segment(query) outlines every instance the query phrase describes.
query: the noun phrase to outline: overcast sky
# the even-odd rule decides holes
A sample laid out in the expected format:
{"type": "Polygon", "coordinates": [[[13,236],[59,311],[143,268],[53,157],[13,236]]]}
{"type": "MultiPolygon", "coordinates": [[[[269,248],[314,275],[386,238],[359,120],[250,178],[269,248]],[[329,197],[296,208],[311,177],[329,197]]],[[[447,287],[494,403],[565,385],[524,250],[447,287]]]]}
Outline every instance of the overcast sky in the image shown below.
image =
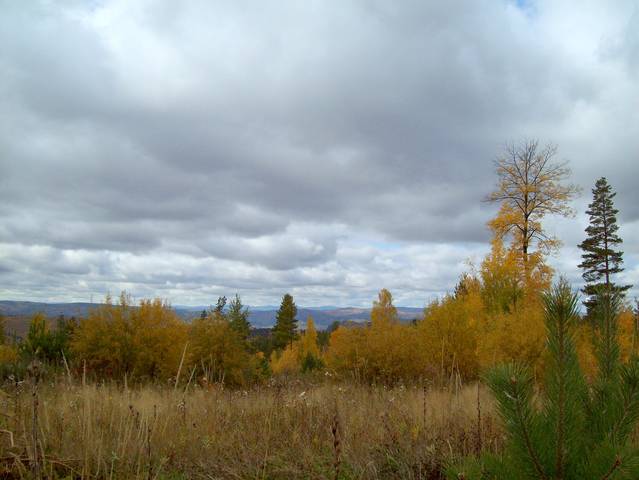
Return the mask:
{"type": "Polygon", "coordinates": [[[570,161],[573,182],[583,187],[575,219],[549,219],[546,226],[565,242],[552,264],[575,283],[580,281],[578,244],[588,221],[584,213],[596,178],[606,176],[616,191],[626,264],[623,281],[639,284],[639,7],[638,1],[573,2],[569,1],[272,1],[86,1],[70,2],[0,1],[0,290],[0,300],[93,301],[125,289],[137,297],[161,296],[174,304],[209,305],[220,295],[238,293],[251,305],[278,304],[283,292],[291,292],[299,305],[369,305],[381,287],[390,289],[399,305],[420,306],[451,288],[470,262],[479,263],[488,249],[489,233],[484,224],[496,210],[481,201],[495,185],[493,162],[507,142],[530,138],[559,145],[558,159],[570,161]]]}

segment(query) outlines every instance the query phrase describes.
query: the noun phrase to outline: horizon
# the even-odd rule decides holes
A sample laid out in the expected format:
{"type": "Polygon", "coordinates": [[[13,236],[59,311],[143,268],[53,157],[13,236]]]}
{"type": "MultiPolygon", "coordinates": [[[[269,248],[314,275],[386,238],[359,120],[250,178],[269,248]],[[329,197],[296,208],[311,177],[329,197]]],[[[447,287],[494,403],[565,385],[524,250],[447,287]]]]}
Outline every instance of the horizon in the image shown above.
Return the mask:
{"type": "MultiPolygon", "coordinates": [[[[67,302],[47,301],[21,300],[8,299],[0,298],[0,302],[32,303],[36,304],[57,305],[74,305],[78,304],[95,306],[105,305],[105,302],[87,301],[71,301],[67,302]]],[[[351,309],[366,309],[371,310],[372,304],[367,306],[347,305],[337,306],[339,305],[300,305],[296,303],[297,309],[314,310],[328,310],[351,309]]],[[[196,305],[174,304],[169,302],[170,307],[174,309],[186,309],[191,310],[206,309],[214,307],[214,304],[203,305],[205,304],[196,305]]],[[[244,304],[244,307],[258,311],[266,311],[277,310],[280,305],[254,305],[244,304]]],[[[400,305],[394,305],[398,308],[409,309],[418,309],[423,310],[426,305],[422,306],[400,305]]],[[[135,303],[143,299],[133,299],[135,303]]]]}
{"type": "Polygon", "coordinates": [[[579,244],[585,237],[586,211],[596,179],[606,176],[615,192],[625,271],[617,277],[620,284],[633,284],[627,298],[639,297],[639,207],[635,184],[639,174],[639,28],[636,2],[596,3],[577,9],[568,1],[513,1],[321,4],[282,1],[275,5],[168,1],[134,3],[118,0],[109,2],[18,2],[7,5],[0,20],[0,146],[0,297],[17,301],[87,301],[125,290],[136,298],[162,298],[173,304],[201,306],[238,293],[247,305],[277,305],[287,291],[301,304],[369,308],[382,287],[391,291],[396,305],[419,309],[453,289],[462,273],[478,267],[490,248],[488,223],[498,206],[483,201],[497,183],[494,162],[508,143],[532,139],[558,146],[557,161],[567,161],[573,173],[568,180],[583,189],[571,203],[575,218],[544,217],[544,228],[564,244],[547,262],[577,289],[582,287],[579,244]]]}

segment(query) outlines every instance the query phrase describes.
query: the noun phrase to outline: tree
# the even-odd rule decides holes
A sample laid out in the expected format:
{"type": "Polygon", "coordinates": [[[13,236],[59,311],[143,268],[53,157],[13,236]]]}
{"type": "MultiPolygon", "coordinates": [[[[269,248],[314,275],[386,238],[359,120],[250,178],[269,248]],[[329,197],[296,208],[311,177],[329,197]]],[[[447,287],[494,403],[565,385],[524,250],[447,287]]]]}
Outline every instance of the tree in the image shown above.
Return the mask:
{"type": "Polygon", "coordinates": [[[219,296],[216,305],[213,310],[213,314],[220,317],[224,317],[224,310],[227,302],[227,298],[225,296],[221,296],[220,298],[219,296]]]}
{"type": "Polygon", "coordinates": [[[78,326],[78,320],[73,316],[67,319],[64,315],[60,315],[57,319],[53,342],[56,355],[68,359],[70,355],[70,346],[71,340],[75,331],[78,326]]]}
{"type": "Polygon", "coordinates": [[[323,365],[320,355],[320,351],[318,343],[318,336],[315,328],[313,319],[310,314],[307,318],[306,328],[299,342],[300,344],[300,350],[299,354],[302,372],[311,371],[322,367],[323,365]]]}
{"type": "Polygon", "coordinates": [[[236,331],[240,337],[244,340],[248,338],[251,326],[248,319],[250,313],[248,309],[243,306],[240,296],[236,294],[234,299],[231,300],[227,314],[227,318],[232,329],[236,331]]]}
{"type": "Polygon", "coordinates": [[[297,323],[296,314],[297,316],[297,308],[291,295],[287,293],[283,297],[281,304],[276,316],[276,323],[273,329],[273,335],[274,345],[276,349],[282,349],[293,342],[296,337],[297,323]]]}
{"type": "Polygon", "coordinates": [[[542,220],[546,215],[555,214],[566,217],[574,214],[568,203],[579,191],[577,186],[563,183],[571,173],[565,162],[554,162],[558,147],[550,144],[540,148],[538,140],[526,140],[521,145],[507,145],[503,156],[496,161],[496,170],[498,177],[497,189],[489,195],[487,201],[501,203],[498,215],[489,224],[492,230],[501,237],[512,234],[513,243],[520,253],[523,267],[526,271],[531,250],[534,244],[541,253],[548,253],[559,247],[559,240],[549,235],[542,227],[542,220]]]}
{"type": "Polygon", "coordinates": [[[317,340],[317,334],[312,317],[309,315],[307,319],[306,328],[298,340],[289,345],[280,353],[274,352],[271,358],[271,363],[272,369],[274,374],[291,373],[296,373],[300,372],[304,373],[321,368],[323,365],[317,340]]]}
{"type": "Polygon", "coordinates": [[[521,273],[517,262],[518,252],[512,248],[505,248],[501,239],[498,235],[493,239],[490,252],[481,263],[480,272],[482,282],[481,295],[488,313],[507,313],[515,310],[523,297],[524,290],[521,281],[521,273]]]}
{"type": "Polygon", "coordinates": [[[107,297],[105,304],[90,310],[87,318],[81,320],[74,332],[71,342],[71,352],[80,365],[86,365],[89,371],[105,376],[120,378],[125,375],[130,379],[134,377],[160,379],[165,379],[174,375],[179,367],[187,336],[187,326],[167,303],[159,299],[140,301],[139,306],[132,305],[130,296],[123,292],[120,297],[118,304],[113,304],[111,298],[107,297]]]}
{"type": "Polygon", "coordinates": [[[371,323],[373,326],[392,323],[397,323],[399,319],[396,307],[392,303],[392,295],[390,291],[384,288],[378,294],[378,300],[374,301],[371,311],[371,323]]]}
{"type": "Polygon", "coordinates": [[[0,312],[0,345],[4,344],[6,340],[6,334],[5,330],[6,322],[4,315],[0,312]]]}
{"type": "Polygon", "coordinates": [[[38,358],[42,360],[49,360],[50,356],[53,352],[53,335],[51,331],[49,321],[43,313],[36,313],[32,318],[29,325],[29,329],[26,338],[20,347],[21,353],[29,359],[38,358]]]}
{"type": "Polygon", "coordinates": [[[601,291],[614,291],[622,293],[631,287],[628,285],[619,286],[613,282],[612,276],[623,271],[623,252],[614,248],[622,243],[622,239],[617,235],[618,227],[616,217],[618,210],[614,208],[613,200],[616,195],[604,176],[596,181],[592,191],[593,200],[586,212],[590,218],[590,222],[586,230],[587,237],[579,246],[583,251],[582,257],[583,262],[578,266],[584,270],[582,276],[586,283],[582,291],[586,296],[584,303],[589,315],[597,301],[601,291]]]}
{"type": "Polygon", "coordinates": [[[216,315],[210,315],[205,318],[198,318],[194,320],[189,333],[190,337],[189,348],[189,362],[192,367],[209,382],[217,382],[229,385],[245,385],[254,380],[259,376],[260,365],[257,356],[249,353],[244,342],[226,319],[216,315]]]}
{"type": "Polygon", "coordinates": [[[639,359],[635,357],[625,364],[621,363],[617,331],[617,320],[621,305],[619,291],[603,295],[594,312],[601,327],[595,340],[598,371],[592,386],[588,384],[579,364],[576,348],[578,314],[577,307],[578,299],[565,281],[561,281],[550,293],[544,295],[544,310],[547,333],[548,360],[545,385],[536,393],[534,378],[529,368],[517,363],[503,365],[491,371],[487,376],[488,384],[496,400],[497,410],[503,419],[507,441],[504,451],[498,454],[485,453],[479,459],[473,458],[448,470],[446,475],[451,479],[535,479],[546,480],[609,479],[633,479],[639,477],[639,451],[633,443],[632,436],[639,419],[639,359]]]}
{"type": "Polygon", "coordinates": [[[336,320],[331,323],[326,329],[318,332],[318,344],[320,349],[324,350],[328,346],[331,334],[340,327],[340,322],[336,320]]]}

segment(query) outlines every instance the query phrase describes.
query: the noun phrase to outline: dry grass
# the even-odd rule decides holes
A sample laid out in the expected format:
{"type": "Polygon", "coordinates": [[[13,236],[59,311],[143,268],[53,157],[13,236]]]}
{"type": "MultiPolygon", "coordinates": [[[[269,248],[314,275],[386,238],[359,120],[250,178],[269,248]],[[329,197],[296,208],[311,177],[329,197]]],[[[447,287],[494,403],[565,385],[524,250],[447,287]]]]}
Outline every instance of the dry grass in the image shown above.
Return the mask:
{"type": "Polygon", "coordinates": [[[478,391],[475,385],[445,389],[427,389],[420,386],[387,388],[344,384],[311,384],[292,381],[283,386],[276,384],[245,391],[192,387],[186,392],[172,387],[146,387],[131,389],[108,385],[71,385],[63,383],[40,385],[34,398],[31,384],[7,386],[1,398],[0,435],[1,478],[33,478],[34,474],[49,478],[107,478],[174,479],[181,478],[318,479],[439,478],[442,463],[478,450],[499,448],[502,437],[494,417],[487,392],[480,390],[481,417],[478,416],[478,391]],[[32,413],[35,397],[38,401],[37,426],[32,413]]]}

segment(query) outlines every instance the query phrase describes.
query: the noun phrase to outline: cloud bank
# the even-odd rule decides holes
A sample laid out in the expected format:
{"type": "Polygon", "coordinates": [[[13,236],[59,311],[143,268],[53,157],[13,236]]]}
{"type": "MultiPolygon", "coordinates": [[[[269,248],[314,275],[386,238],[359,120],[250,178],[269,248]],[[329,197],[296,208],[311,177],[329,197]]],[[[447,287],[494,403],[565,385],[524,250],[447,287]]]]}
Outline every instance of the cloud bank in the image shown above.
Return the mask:
{"type": "Polygon", "coordinates": [[[486,223],[495,209],[481,201],[496,183],[492,163],[506,142],[532,137],[559,145],[559,157],[570,161],[574,182],[584,187],[584,195],[575,201],[576,219],[550,220],[549,227],[565,241],[561,254],[552,260],[557,269],[578,283],[579,244],[587,221],[584,213],[595,179],[605,175],[616,190],[626,262],[624,281],[639,284],[639,205],[635,191],[639,170],[639,8],[635,2],[588,2],[577,9],[569,2],[345,2],[338,5],[313,2],[121,2],[20,2],[5,6],[0,23],[0,296],[7,299],[83,300],[126,289],[136,296],[161,296],[179,304],[210,304],[219,295],[239,292],[249,304],[274,304],[288,290],[304,305],[368,305],[382,286],[391,289],[400,304],[418,306],[451,288],[469,260],[479,261],[488,248],[486,223]]]}

